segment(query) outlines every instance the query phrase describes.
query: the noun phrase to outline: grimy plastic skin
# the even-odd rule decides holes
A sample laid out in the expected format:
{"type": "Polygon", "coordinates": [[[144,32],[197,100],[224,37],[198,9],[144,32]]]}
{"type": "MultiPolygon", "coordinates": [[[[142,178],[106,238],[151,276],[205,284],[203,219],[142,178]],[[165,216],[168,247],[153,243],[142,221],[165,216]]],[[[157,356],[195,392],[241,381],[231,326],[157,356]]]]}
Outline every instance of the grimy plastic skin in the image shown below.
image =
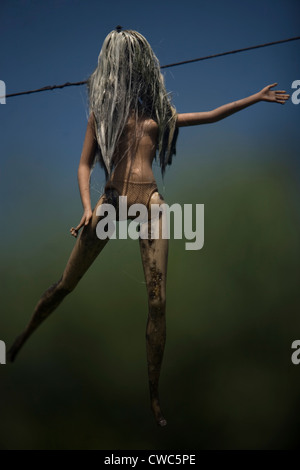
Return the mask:
{"type": "MultiPolygon", "coordinates": [[[[94,209],[91,208],[89,185],[91,169],[93,164],[97,145],[95,133],[95,121],[92,113],[89,118],[78,171],[78,181],[84,212],[80,222],[76,228],[71,228],[70,232],[77,239],[61,278],[44,293],[37,304],[32,317],[24,332],[16,339],[8,354],[8,359],[14,361],[21,348],[30,336],[43,321],[57,308],[62,301],[75,287],[96,258],[107,244],[108,239],[102,240],[97,237],[96,227],[100,219],[96,214],[97,209],[101,204],[114,200],[109,193],[104,193],[100,198],[94,209]]],[[[159,399],[158,387],[166,337],[166,285],[168,250],[168,240],[161,237],[161,219],[160,222],[160,239],[140,239],[139,241],[148,297],[148,318],[146,332],[146,344],[149,382],[151,406],[156,421],[159,426],[165,426],[167,422],[162,412],[159,399]]],[[[139,183],[140,195],[131,195],[132,185],[124,191],[119,191],[119,195],[127,195],[129,200],[137,200],[141,202],[149,201],[148,208],[153,204],[160,204],[164,202],[158,191],[154,191],[149,200],[148,195],[143,195],[143,182],[147,191],[150,183],[155,182],[152,167],[152,163],[156,152],[158,129],[157,123],[146,115],[140,117],[139,124],[131,114],[117,145],[114,153],[117,160],[119,155],[125,155],[115,169],[111,177],[110,182],[123,180],[139,183]],[[142,132],[135,132],[138,125],[142,132]]],[[[271,90],[277,83],[267,86],[257,93],[246,98],[222,106],[211,111],[181,114],[177,114],[177,126],[182,127],[216,122],[251,105],[263,101],[283,104],[288,100],[289,96],[285,91],[271,90]]]]}

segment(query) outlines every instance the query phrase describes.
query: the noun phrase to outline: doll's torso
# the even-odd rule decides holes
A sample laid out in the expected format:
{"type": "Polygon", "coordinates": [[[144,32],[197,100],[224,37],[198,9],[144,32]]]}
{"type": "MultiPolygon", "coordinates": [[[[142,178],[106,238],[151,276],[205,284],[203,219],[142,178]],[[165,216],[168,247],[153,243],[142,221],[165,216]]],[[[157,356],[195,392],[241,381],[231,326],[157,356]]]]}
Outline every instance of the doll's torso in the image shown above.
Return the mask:
{"type": "Polygon", "coordinates": [[[138,124],[134,117],[129,117],[116,147],[113,159],[115,166],[113,173],[106,185],[106,193],[109,190],[117,191],[118,196],[127,196],[128,206],[138,203],[148,206],[152,193],[157,191],[157,187],[152,169],[152,163],[156,153],[158,134],[158,126],[156,122],[148,117],[140,118],[138,124]]]}
{"type": "Polygon", "coordinates": [[[146,117],[140,119],[137,124],[134,117],[129,117],[115,150],[113,161],[117,163],[110,180],[127,180],[139,182],[149,182],[154,180],[152,168],[152,163],[156,153],[158,133],[158,124],[153,120],[146,117]]]}

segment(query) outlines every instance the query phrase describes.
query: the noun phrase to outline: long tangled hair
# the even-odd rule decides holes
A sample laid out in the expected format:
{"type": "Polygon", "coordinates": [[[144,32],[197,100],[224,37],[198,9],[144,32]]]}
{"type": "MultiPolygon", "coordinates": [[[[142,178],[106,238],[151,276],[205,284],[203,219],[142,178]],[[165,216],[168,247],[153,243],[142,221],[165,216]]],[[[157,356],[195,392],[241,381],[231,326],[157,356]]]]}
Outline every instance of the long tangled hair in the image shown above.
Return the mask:
{"type": "Polygon", "coordinates": [[[176,125],[177,114],[164,85],[164,79],[160,71],[159,62],[147,40],[138,32],[130,30],[117,31],[113,30],[105,39],[98,58],[98,65],[88,80],[89,111],[94,114],[96,136],[98,144],[98,153],[97,158],[105,171],[106,179],[110,176],[117,163],[113,159],[115,149],[129,116],[133,113],[137,124],[140,116],[145,116],[154,120],[158,125],[158,144],[157,148],[161,170],[163,176],[167,165],[172,163],[172,157],[176,152],[176,143],[178,132],[176,125]]]}

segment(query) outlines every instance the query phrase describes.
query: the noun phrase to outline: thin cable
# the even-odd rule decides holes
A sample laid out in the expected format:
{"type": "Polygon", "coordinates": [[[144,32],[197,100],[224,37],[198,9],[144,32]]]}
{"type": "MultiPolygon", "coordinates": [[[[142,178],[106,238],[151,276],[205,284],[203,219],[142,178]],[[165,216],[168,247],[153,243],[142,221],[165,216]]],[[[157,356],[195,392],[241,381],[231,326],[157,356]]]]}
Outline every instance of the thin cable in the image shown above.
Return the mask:
{"type": "MultiPolygon", "coordinates": [[[[187,60],[161,66],[161,70],[162,69],[183,65],[196,62],[215,58],[219,57],[243,52],[260,48],[266,47],[298,40],[300,39],[300,35],[299,36],[286,39],[257,45],[239,49],[224,52],[210,55],[194,59],[187,60]]],[[[66,87],[83,85],[87,83],[87,80],[83,81],[77,82],[67,82],[61,85],[46,86],[38,89],[21,92],[6,95],[6,98],[17,96],[24,95],[46,91],[57,89],[61,89],[66,87]]]]}
{"type": "Polygon", "coordinates": [[[21,92],[10,94],[6,95],[6,98],[23,95],[35,93],[52,90],[64,88],[70,86],[78,86],[83,85],[87,83],[87,81],[81,81],[79,82],[66,82],[65,84],[59,85],[46,86],[38,89],[21,92]]]}
{"type": "Polygon", "coordinates": [[[186,64],[200,61],[219,57],[237,53],[244,52],[250,50],[261,48],[288,42],[298,40],[300,39],[300,36],[296,37],[295,37],[283,40],[276,41],[272,42],[244,48],[234,50],[216,54],[206,56],[194,59],[184,61],[166,65],[162,66],[161,67],[161,68],[165,68],[177,66],[186,64]]]}

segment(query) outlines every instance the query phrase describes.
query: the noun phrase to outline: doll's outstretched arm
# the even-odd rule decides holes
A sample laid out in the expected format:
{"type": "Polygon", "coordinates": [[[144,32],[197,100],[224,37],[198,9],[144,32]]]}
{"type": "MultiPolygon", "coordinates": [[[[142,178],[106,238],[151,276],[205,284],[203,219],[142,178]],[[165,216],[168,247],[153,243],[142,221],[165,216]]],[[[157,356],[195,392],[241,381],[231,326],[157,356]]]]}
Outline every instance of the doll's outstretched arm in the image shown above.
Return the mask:
{"type": "Polygon", "coordinates": [[[177,126],[180,127],[196,125],[216,122],[261,101],[265,101],[283,104],[288,100],[290,95],[283,90],[271,90],[278,84],[276,83],[267,86],[257,93],[243,99],[230,103],[226,104],[211,111],[206,112],[190,113],[178,114],[177,122],[177,126]]]}

